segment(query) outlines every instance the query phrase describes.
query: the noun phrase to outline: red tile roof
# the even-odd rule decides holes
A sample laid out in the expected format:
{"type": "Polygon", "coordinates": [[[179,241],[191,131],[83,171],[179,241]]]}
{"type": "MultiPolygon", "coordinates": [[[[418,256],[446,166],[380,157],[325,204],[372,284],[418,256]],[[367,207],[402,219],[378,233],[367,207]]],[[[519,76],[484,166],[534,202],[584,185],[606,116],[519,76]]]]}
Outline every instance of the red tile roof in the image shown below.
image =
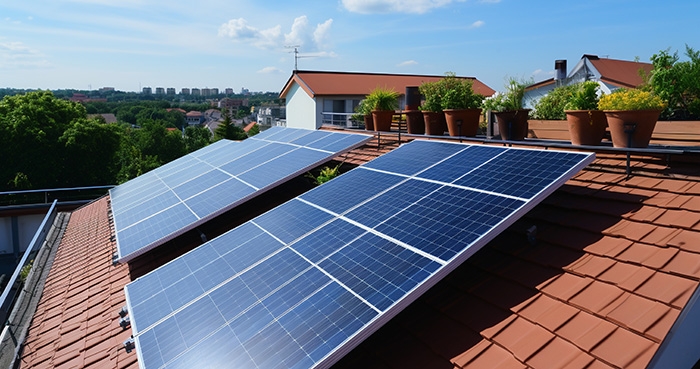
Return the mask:
{"type": "Polygon", "coordinates": [[[640,71],[647,74],[653,69],[653,65],[649,63],[601,58],[591,55],[583,55],[588,58],[601,75],[601,80],[621,87],[632,88],[639,86],[644,82],[641,76],[640,71]]]}
{"type": "MultiPolygon", "coordinates": [[[[418,86],[422,83],[436,81],[444,77],[442,76],[387,74],[363,73],[331,72],[310,71],[296,71],[286,83],[280,94],[283,99],[286,95],[294,82],[298,84],[310,97],[329,95],[367,95],[376,87],[389,88],[403,94],[406,86],[418,86]]],[[[475,92],[490,97],[495,91],[474,77],[458,77],[472,80],[475,92]]]]}
{"type": "Polygon", "coordinates": [[[130,281],[126,265],[111,265],[112,256],[115,251],[115,243],[110,240],[111,232],[108,214],[108,198],[102,198],[72,213],[70,220],[58,249],[24,345],[21,361],[21,368],[138,368],[135,353],[126,353],[122,343],[131,336],[131,329],[124,330],[120,327],[118,311],[125,305],[124,285],[130,281]]]}
{"type": "MultiPolygon", "coordinates": [[[[596,161],[573,178],[337,363],[334,368],[552,368],[634,368],[647,366],[695,290],[700,278],[700,201],[695,200],[700,189],[700,170],[696,158],[683,158],[666,167],[664,160],[653,156],[633,156],[634,175],[628,179],[624,176],[625,156],[599,152],[596,161]],[[524,232],[534,224],[537,228],[537,243],[529,243],[524,232]]],[[[123,286],[130,280],[126,266],[110,264],[115,244],[110,239],[107,199],[101,199],[73,213],[58,252],[24,348],[21,367],[71,367],[136,368],[136,354],[127,354],[121,346],[131,332],[119,329],[117,312],[124,303],[123,286]]],[[[352,151],[339,160],[361,163],[397,145],[396,136],[382,135],[383,141],[352,151]]]]}

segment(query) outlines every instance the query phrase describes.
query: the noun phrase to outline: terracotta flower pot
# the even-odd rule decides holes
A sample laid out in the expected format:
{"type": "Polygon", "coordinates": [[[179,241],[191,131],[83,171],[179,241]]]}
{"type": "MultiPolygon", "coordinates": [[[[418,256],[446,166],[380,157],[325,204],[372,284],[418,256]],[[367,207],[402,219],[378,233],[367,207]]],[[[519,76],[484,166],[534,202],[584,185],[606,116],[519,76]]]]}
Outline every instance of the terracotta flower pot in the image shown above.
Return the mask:
{"type": "Polygon", "coordinates": [[[374,129],[374,123],[373,118],[371,114],[368,114],[363,116],[364,120],[365,128],[367,130],[373,131],[374,129]]]}
{"type": "Polygon", "coordinates": [[[572,145],[599,145],[605,134],[605,130],[607,126],[607,121],[604,112],[599,110],[565,110],[572,145]]]}
{"type": "Polygon", "coordinates": [[[450,136],[466,136],[471,137],[476,136],[479,126],[479,121],[481,114],[481,109],[445,109],[443,110],[446,120],[447,128],[449,132],[450,136]]]}
{"type": "Polygon", "coordinates": [[[406,115],[407,129],[408,134],[425,134],[425,126],[423,118],[423,114],[418,110],[407,110],[402,113],[406,115]]]}
{"type": "Polygon", "coordinates": [[[392,119],[395,111],[389,110],[372,110],[372,116],[374,123],[374,127],[375,131],[390,131],[391,129],[392,119]]]}
{"type": "Polygon", "coordinates": [[[444,113],[440,112],[422,111],[425,125],[425,134],[427,135],[442,136],[447,128],[444,113]]]}
{"type": "Polygon", "coordinates": [[[661,110],[610,110],[604,112],[607,120],[614,147],[622,147],[643,148],[648,146],[650,140],[661,110]]]}
{"type": "Polygon", "coordinates": [[[495,114],[497,121],[500,135],[503,140],[523,140],[528,135],[528,116],[530,109],[522,109],[518,110],[497,112],[495,114]]]}

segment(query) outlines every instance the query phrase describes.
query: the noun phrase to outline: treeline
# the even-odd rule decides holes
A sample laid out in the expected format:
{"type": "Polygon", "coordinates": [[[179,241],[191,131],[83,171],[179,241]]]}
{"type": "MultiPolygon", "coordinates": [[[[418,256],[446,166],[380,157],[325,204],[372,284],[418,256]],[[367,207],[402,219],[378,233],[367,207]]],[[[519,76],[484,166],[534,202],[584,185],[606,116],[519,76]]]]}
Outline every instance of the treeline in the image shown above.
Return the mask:
{"type": "Polygon", "coordinates": [[[184,114],[175,110],[168,111],[169,103],[161,101],[145,101],[116,104],[106,103],[102,106],[88,106],[58,98],[50,91],[35,91],[20,95],[5,96],[0,102],[0,157],[4,158],[0,170],[0,191],[105,185],[122,183],[188,153],[204,147],[214,140],[223,138],[242,139],[248,137],[241,128],[233,125],[229,116],[225,116],[226,123],[221,125],[214,136],[205,126],[187,126],[184,114]],[[88,111],[95,113],[114,113],[118,119],[118,124],[105,124],[101,117],[88,118],[88,111]]]}

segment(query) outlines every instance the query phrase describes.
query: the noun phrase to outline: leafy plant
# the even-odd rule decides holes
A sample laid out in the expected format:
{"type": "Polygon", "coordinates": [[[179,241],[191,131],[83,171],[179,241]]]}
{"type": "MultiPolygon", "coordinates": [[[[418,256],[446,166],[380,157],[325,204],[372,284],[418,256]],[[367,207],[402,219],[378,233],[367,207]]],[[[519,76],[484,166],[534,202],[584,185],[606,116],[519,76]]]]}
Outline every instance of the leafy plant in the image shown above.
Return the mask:
{"type": "Polygon", "coordinates": [[[444,109],[466,109],[479,108],[484,97],[474,92],[473,87],[473,82],[467,79],[457,78],[455,72],[446,72],[444,78],[433,82],[424,82],[419,86],[419,90],[425,99],[423,104],[418,109],[425,111],[440,112],[444,109]]]}
{"type": "Polygon", "coordinates": [[[599,92],[599,84],[594,81],[585,81],[574,85],[575,88],[571,97],[565,107],[566,110],[598,110],[599,92]]]}
{"type": "Polygon", "coordinates": [[[398,101],[399,93],[391,89],[378,87],[373,90],[370,93],[367,97],[369,101],[369,105],[372,106],[372,110],[389,111],[398,109],[399,106],[398,101]]]}
{"type": "Polygon", "coordinates": [[[506,84],[505,88],[505,92],[502,93],[496,92],[493,96],[485,98],[482,105],[485,110],[490,110],[496,112],[519,110],[523,108],[523,100],[525,89],[528,84],[527,82],[511,77],[506,84]]]}
{"type": "Polygon", "coordinates": [[[370,115],[374,105],[377,105],[368,97],[362,100],[361,100],[359,104],[355,107],[355,114],[352,115],[351,119],[358,121],[363,121],[365,115],[370,115]]]}
{"type": "Polygon", "coordinates": [[[682,119],[695,119],[700,117],[700,52],[686,45],[685,55],[689,57],[687,61],[680,61],[678,53],[670,54],[668,49],[655,54],[651,58],[653,68],[648,77],[647,88],[657,95],[663,100],[668,102],[667,108],[661,115],[667,118],[682,119]]]}
{"type": "Polygon", "coordinates": [[[33,266],[33,261],[35,260],[30,260],[30,262],[23,267],[22,268],[20,271],[19,277],[21,282],[25,282],[33,266]]]}
{"type": "Polygon", "coordinates": [[[539,101],[535,104],[533,116],[535,119],[552,120],[562,120],[566,118],[565,112],[564,112],[566,104],[570,101],[578,85],[575,84],[571,85],[560,86],[552,90],[546,95],[539,99],[539,101]]]}
{"type": "Polygon", "coordinates": [[[612,93],[601,97],[598,104],[598,108],[601,110],[660,110],[666,108],[666,103],[658,96],[649,91],[645,91],[640,89],[628,89],[620,88],[612,93]]]}
{"type": "Polygon", "coordinates": [[[423,103],[419,106],[419,110],[425,111],[436,112],[442,112],[442,106],[441,102],[442,92],[442,87],[437,81],[432,82],[426,82],[422,83],[419,87],[419,91],[424,97],[423,103]]]}
{"type": "Polygon", "coordinates": [[[321,169],[317,177],[310,173],[307,174],[306,177],[314,180],[314,184],[319,185],[325,183],[338,176],[340,173],[339,171],[341,164],[339,164],[332,168],[327,166],[321,169]]]}

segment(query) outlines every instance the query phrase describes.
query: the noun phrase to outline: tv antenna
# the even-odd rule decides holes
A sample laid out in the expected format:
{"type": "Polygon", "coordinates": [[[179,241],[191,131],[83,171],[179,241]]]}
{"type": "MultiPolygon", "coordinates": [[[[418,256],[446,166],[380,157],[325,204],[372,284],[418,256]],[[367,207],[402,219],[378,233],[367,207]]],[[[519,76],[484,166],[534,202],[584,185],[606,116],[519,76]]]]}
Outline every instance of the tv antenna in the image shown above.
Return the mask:
{"type": "Polygon", "coordinates": [[[308,58],[313,57],[315,56],[311,56],[299,55],[299,51],[300,45],[287,45],[289,46],[284,46],[289,49],[293,49],[294,50],[290,52],[295,54],[294,55],[294,71],[298,71],[298,59],[301,58],[308,58]]]}

